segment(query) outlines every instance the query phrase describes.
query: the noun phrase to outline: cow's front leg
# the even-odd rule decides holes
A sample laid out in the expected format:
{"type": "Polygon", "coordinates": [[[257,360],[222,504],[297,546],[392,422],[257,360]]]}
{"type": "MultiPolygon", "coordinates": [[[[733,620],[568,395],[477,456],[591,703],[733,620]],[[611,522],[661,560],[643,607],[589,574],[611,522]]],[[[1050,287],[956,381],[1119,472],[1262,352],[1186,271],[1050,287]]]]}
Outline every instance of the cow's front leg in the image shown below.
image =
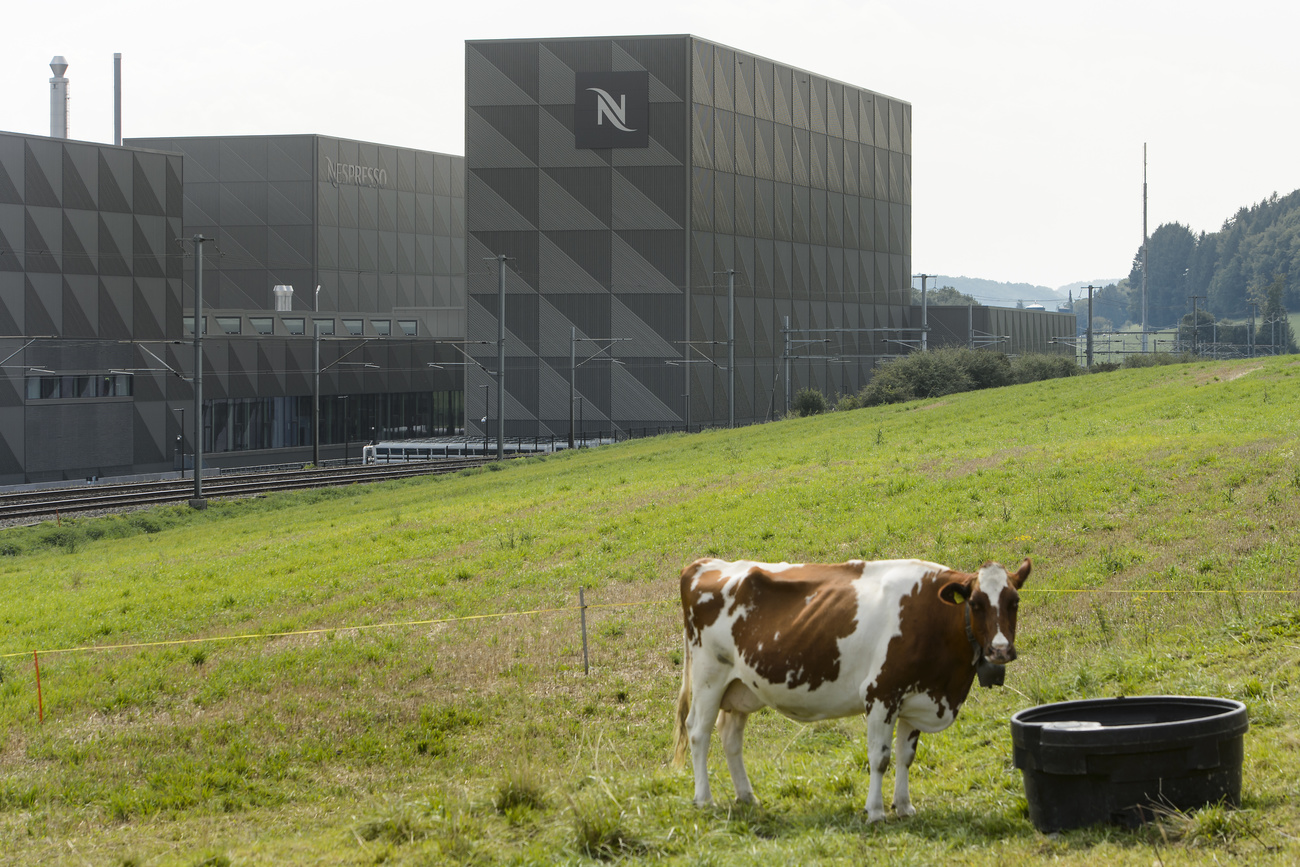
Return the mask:
{"type": "Polygon", "coordinates": [[[881,821],[886,817],[883,800],[883,779],[890,762],[890,740],[893,729],[893,721],[884,707],[878,704],[868,710],[867,719],[868,754],[870,779],[866,810],[868,821],[873,822],[881,821]]]}
{"type": "Polygon", "coordinates": [[[915,757],[920,731],[904,719],[898,719],[894,747],[897,761],[893,805],[896,814],[902,817],[912,816],[916,812],[910,800],[909,781],[909,769],[915,757]]]}

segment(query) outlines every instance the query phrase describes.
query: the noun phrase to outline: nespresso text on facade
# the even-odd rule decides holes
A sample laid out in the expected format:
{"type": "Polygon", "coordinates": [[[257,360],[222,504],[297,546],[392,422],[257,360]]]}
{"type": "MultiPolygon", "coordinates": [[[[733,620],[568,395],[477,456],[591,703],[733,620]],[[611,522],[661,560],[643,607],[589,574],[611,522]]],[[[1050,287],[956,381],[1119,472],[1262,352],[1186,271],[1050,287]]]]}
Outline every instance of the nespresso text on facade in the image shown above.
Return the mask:
{"type": "Polygon", "coordinates": [[[388,186],[388,176],[386,170],[372,167],[353,164],[336,164],[325,156],[326,170],[326,179],[335,187],[344,184],[378,188],[384,188],[388,186]]]}

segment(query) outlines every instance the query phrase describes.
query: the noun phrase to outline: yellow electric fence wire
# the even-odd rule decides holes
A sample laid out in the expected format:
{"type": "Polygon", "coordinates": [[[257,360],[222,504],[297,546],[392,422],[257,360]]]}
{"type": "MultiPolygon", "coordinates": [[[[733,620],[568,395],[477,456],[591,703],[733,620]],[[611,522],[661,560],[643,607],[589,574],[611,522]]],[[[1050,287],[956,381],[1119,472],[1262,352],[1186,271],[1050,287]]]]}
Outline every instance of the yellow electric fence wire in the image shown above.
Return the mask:
{"type": "MultiPolygon", "coordinates": [[[[108,645],[97,645],[0,653],[0,659],[30,656],[34,652],[44,655],[83,652],[94,652],[242,640],[268,639],[405,627],[433,625],[475,620],[494,619],[581,610],[583,606],[573,605],[559,607],[431,619],[387,622],[375,624],[347,625],[281,632],[243,634],[108,645]]],[[[1261,594],[1298,594],[1300,590],[1269,589],[1223,590],[1190,589],[1170,590],[1152,589],[1046,588],[1026,588],[1022,593],[1094,593],[1147,595],[1157,593],[1240,595],[1261,594]]],[[[675,599],[637,602],[588,604],[587,609],[609,609],[675,603],[675,599]]]]}
{"type": "MultiPolygon", "coordinates": [[[[204,643],[211,642],[295,637],[320,634],[442,624],[464,621],[500,618],[581,610],[581,605],[432,619],[388,622],[375,624],[350,625],[267,633],[250,633],[233,635],[105,645],[97,645],[39,650],[34,651],[42,655],[83,652],[93,652],[204,643]]],[[[588,604],[586,609],[627,607],[666,603],[672,599],[647,602],[588,604]]],[[[0,654],[0,659],[30,656],[33,650],[0,654]]]]}

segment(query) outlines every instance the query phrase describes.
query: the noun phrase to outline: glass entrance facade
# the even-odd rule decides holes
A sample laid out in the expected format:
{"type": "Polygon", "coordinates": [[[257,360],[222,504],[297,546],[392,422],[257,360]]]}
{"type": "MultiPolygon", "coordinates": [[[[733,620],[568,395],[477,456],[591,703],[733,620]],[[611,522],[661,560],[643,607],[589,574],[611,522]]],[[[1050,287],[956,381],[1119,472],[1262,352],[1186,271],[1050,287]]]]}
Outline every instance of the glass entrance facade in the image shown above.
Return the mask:
{"type": "MultiPolygon", "coordinates": [[[[415,392],[321,396],[321,444],[448,436],[462,433],[463,401],[460,391],[425,391],[415,392]]],[[[205,451],[211,453],[312,446],[312,396],[286,397],[261,397],[207,401],[204,406],[205,451]]]]}

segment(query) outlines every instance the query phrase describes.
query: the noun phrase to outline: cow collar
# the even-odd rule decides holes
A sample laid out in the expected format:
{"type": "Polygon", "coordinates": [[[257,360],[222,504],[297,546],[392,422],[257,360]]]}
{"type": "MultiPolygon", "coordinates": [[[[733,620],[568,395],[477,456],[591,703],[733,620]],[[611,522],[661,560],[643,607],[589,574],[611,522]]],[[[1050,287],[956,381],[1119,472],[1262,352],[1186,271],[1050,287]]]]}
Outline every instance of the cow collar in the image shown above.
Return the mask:
{"type": "Polygon", "coordinates": [[[992,663],[986,659],[980,646],[973,635],[969,601],[964,606],[965,634],[977,659],[976,670],[980,686],[986,688],[1003,685],[1005,676],[1005,666],[992,663]]]}

